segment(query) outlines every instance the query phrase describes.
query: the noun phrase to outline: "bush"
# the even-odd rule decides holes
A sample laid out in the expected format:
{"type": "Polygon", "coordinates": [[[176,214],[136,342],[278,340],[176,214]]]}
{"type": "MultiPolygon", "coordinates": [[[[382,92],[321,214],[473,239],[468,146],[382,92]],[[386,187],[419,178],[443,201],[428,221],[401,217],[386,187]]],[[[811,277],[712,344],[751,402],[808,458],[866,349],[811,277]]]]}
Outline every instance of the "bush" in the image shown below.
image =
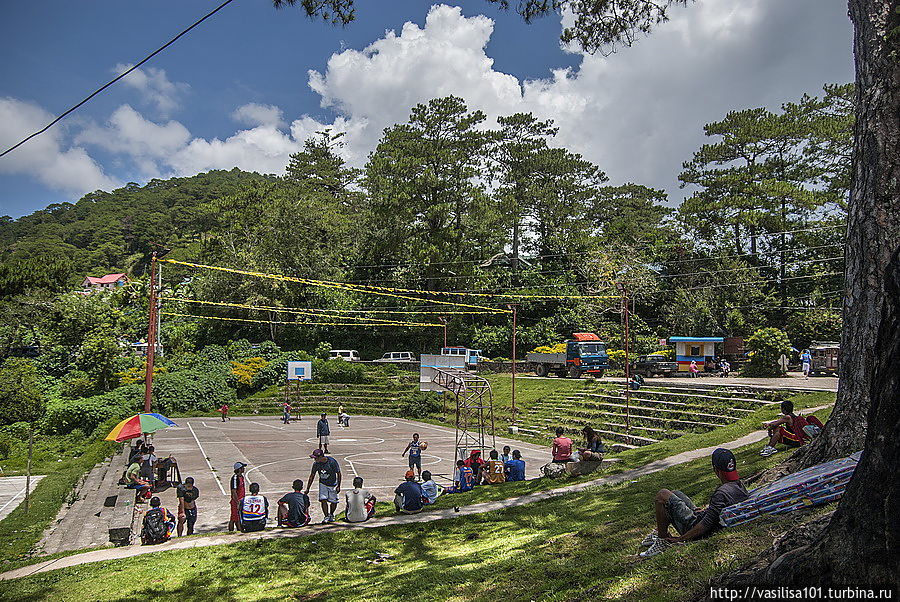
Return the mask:
{"type": "Polygon", "coordinates": [[[624,350],[608,350],[607,353],[610,366],[616,368],[623,368],[625,363],[625,355],[626,355],[624,350]]]}
{"type": "Polygon", "coordinates": [[[782,355],[787,357],[791,352],[791,346],[787,334],[782,330],[770,327],[758,330],[751,336],[746,341],[750,354],[750,359],[742,372],[743,376],[766,377],[773,377],[782,376],[784,372],[779,364],[779,360],[782,355]]]}
{"type": "Polygon", "coordinates": [[[85,372],[80,370],[72,370],[61,379],[60,386],[60,394],[64,397],[70,399],[74,399],[91,396],[97,394],[96,385],[95,381],[85,372]]]}
{"type": "Polygon", "coordinates": [[[228,386],[224,376],[214,371],[195,369],[163,374],[154,381],[154,396],[157,411],[164,414],[171,414],[196,410],[208,411],[221,406],[224,403],[233,404],[236,398],[235,390],[228,386]]]}
{"type": "Polygon", "coordinates": [[[327,360],[315,359],[313,365],[313,381],[323,383],[348,384],[361,384],[368,381],[368,377],[364,366],[358,363],[350,362],[339,360],[327,360]]]}
{"type": "Polygon", "coordinates": [[[319,359],[325,360],[329,359],[332,348],[331,344],[327,342],[320,342],[316,347],[314,351],[314,356],[319,359]]]}
{"type": "Polygon", "coordinates": [[[425,418],[432,414],[440,412],[442,408],[440,400],[440,394],[431,392],[420,391],[410,396],[401,398],[399,405],[399,413],[402,418],[415,419],[425,418]]]}
{"type": "Polygon", "coordinates": [[[231,361],[232,368],[231,373],[232,378],[240,389],[248,390],[253,388],[257,374],[268,365],[268,361],[261,357],[253,357],[240,361],[231,361]]]}
{"type": "Polygon", "coordinates": [[[66,434],[79,428],[84,432],[93,432],[100,424],[113,419],[121,420],[138,411],[143,397],[143,385],[127,385],[105,394],[74,400],[55,399],[49,402],[44,420],[46,430],[51,434],[66,434]]]}
{"type": "Polygon", "coordinates": [[[20,421],[35,421],[43,414],[45,401],[41,388],[41,379],[38,370],[31,361],[23,358],[8,358],[0,367],[0,425],[10,424],[20,421]]]}

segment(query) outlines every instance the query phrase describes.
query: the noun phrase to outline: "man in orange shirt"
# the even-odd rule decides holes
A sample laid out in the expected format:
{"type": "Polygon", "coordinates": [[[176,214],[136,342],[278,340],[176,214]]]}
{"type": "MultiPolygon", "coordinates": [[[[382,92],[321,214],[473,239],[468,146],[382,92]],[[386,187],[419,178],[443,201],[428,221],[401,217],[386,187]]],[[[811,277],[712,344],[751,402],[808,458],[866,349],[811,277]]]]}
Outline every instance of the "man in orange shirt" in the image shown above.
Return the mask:
{"type": "Polygon", "coordinates": [[[505,476],[504,463],[499,460],[498,453],[496,450],[491,450],[489,456],[490,459],[485,464],[483,468],[483,477],[485,484],[495,484],[504,483],[506,479],[505,476]]]}

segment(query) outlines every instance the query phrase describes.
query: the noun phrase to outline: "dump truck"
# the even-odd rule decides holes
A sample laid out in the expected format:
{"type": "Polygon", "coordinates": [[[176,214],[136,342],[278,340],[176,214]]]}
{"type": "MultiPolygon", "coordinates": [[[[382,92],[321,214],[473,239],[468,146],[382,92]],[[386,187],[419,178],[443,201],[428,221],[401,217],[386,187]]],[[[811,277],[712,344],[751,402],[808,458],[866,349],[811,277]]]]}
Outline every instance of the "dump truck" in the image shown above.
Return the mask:
{"type": "Polygon", "coordinates": [[[526,360],[536,375],[542,377],[554,374],[560,377],[579,378],[586,373],[593,376],[602,377],[604,373],[609,367],[605,344],[595,333],[574,333],[572,339],[565,341],[566,349],[565,353],[526,353],[526,360]]]}

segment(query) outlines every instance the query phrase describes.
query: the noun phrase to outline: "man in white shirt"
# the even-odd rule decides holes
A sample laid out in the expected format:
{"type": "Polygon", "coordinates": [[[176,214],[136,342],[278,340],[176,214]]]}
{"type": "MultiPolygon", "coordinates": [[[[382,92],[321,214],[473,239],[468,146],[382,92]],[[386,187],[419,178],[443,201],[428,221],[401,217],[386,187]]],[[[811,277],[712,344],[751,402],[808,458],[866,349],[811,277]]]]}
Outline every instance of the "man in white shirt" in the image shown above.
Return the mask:
{"type": "Polygon", "coordinates": [[[360,477],[355,477],[353,481],[353,489],[349,491],[345,492],[346,510],[346,515],[348,522],[364,522],[374,515],[376,498],[371,495],[369,491],[363,488],[363,479],[360,477]]]}

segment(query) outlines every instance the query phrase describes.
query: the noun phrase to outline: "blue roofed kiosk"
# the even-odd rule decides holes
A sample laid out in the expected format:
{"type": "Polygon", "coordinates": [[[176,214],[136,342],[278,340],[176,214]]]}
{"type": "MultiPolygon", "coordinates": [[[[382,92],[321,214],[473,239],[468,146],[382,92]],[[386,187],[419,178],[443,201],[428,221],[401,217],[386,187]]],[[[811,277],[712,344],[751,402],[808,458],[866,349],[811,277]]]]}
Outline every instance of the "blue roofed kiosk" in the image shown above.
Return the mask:
{"type": "Polygon", "coordinates": [[[716,344],[725,342],[723,337],[668,337],[669,344],[675,344],[676,361],[678,365],[678,372],[689,372],[691,362],[695,361],[700,372],[713,367],[716,356],[716,344]]]}

